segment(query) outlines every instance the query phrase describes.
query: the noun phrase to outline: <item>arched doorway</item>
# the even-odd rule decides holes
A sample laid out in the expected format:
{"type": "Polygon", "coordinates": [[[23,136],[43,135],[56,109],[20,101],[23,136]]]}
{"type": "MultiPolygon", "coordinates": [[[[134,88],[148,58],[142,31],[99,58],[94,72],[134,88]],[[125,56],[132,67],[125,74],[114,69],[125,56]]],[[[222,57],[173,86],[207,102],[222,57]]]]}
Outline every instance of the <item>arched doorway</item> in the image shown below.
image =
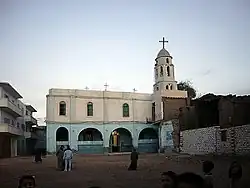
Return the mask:
{"type": "Polygon", "coordinates": [[[151,128],[146,128],[142,130],[139,135],[138,146],[138,150],[139,152],[152,153],[158,152],[159,145],[158,134],[155,129],[151,128]]]}
{"type": "Polygon", "coordinates": [[[56,149],[58,150],[61,145],[65,146],[69,145],[69,133],[68,131],[65,127],[61,127],[57,129],[56,134],[56,149]]]}
{"type": "Polygon", "coordinates": [[[85,154],[99,154],[104,152],[103,142],[103,138],[102,134],[98,129],[92,128],[88,128],[81,131],[78,136],[78,153],[85,154]]]}
{"type": "Polygon", "coordinates": [[[132,137],[131,132],[124,128],[119,128],[112,131],[110,137],[110,152],[131,152],[133,147],[132,141],[132,137]]]}

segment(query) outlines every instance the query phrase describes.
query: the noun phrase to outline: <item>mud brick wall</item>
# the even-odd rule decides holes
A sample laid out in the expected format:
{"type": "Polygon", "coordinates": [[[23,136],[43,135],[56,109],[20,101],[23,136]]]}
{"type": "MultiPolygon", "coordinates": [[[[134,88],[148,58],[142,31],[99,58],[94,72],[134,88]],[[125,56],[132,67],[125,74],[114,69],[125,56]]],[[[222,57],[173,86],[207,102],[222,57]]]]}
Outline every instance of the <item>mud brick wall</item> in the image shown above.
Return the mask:
{"type": "Polygon", "coordinates": [[[225,129],[220,129],[218,126],[205,128],[196,129],[183,131],[181,133],[182,137],[181,142],[181,151],[185,153],[194,154],[199,154],[199,155],[212,153],[217,154],[231,154],[235,151],[237,155],[246,154],[250,154],[250,125],[244,125],[225,129]],[[226,136],[226,140],[222,141],[222,132],[225,131],[226,136]]]}

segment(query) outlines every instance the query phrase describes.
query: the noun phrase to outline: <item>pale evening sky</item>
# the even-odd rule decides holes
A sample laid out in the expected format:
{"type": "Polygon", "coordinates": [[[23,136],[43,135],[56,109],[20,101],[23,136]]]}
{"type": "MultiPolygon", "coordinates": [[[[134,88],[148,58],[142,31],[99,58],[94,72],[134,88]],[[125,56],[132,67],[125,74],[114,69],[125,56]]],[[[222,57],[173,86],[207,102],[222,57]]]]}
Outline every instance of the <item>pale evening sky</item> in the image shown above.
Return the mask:
{"type": "Polygon", "coordinates": [[[163,0],[118,0],[90,0],[69,1],[57,0],[24,0],[20,1],[6,0],[0,0],[0,81],[10,82],[20,93],[24,97],[23,101],[32,104],[38,111],[35,117],[45,117],[46,96],[50,88],[72,88],[83,89],[87,86],[91,89],[103,90],[106,80],[110,86],[109,90],[131,91],[135,88],[140,92],[152,92],[154,59],[163,45],[158,42],[164,35],[169,41],[167,48],[174,59],[176,80],[191,80],[198,92],[203,94],[210,92],[218,94],[250,94],[250,88],[248,84],[250,79],[250,0],[183,0],[179,1],[163,0]]]}

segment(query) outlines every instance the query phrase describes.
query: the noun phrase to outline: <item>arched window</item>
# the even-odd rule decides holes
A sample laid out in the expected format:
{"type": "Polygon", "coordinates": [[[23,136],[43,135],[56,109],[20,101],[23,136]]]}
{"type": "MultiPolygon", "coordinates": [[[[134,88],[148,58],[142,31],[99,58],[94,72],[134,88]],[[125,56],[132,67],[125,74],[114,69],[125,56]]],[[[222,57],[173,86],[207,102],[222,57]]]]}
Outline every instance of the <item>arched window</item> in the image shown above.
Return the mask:
{"type": "Polygon", "coordinates": [[[92,102],[88,102],[87,107],[87,116],[93,116],[93,103],[92,102]]]}
{"type": "Polygon", "coordinates": [[[166,62],[168,65],[169,63],[169,59],[167,57],[166,62]]]}
{"type": "Polygon", "coordinates": [[[161,65],[160,70],[160,76],[163,76],[163,67],[161,65]]]}
{"type": "Polygon", "coordinates": [[[60,115],[65,116],[66,114],[66,103],[63,101],[62,100],[59,104],[59,115],[62,116],[60,115]]]}
{"type": "Polygon", "coordinates": [[[123,106],[123,117],[129,117],[129,105],[126,103],[124,103],[123,106]]]}
{"type": "Polygon", "coordinates": [[[158,70],[159,69],[155,68],[155,77],[158,78],[158,70]]]}
{"type": "Polygon", "coordinates": [[[169,85],[166,85],[166,90],[169,90],[169,85]]]}
{"type": "Polygon", "coordinates": [[[173,89],[173,85],[171,83],[170,88],[171,91],[173,89]]]}
{"type": "Polygon", "coordinates": [[[170,76],[170,68],[171,67],[167,66],[167,76],[170,76]]]}

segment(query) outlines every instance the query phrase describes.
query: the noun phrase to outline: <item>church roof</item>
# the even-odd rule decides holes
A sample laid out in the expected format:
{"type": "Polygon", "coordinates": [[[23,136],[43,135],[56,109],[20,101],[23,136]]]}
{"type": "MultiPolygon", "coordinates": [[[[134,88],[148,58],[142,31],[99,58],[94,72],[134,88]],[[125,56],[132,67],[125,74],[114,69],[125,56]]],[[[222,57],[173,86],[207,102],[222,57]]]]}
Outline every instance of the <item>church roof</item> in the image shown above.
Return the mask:
{"type": "Polygon", "coordinates": [[[157,56],[157,58],[162,57],[171,57],[169,52],[164,48],[160,50],[157,56]]]}

